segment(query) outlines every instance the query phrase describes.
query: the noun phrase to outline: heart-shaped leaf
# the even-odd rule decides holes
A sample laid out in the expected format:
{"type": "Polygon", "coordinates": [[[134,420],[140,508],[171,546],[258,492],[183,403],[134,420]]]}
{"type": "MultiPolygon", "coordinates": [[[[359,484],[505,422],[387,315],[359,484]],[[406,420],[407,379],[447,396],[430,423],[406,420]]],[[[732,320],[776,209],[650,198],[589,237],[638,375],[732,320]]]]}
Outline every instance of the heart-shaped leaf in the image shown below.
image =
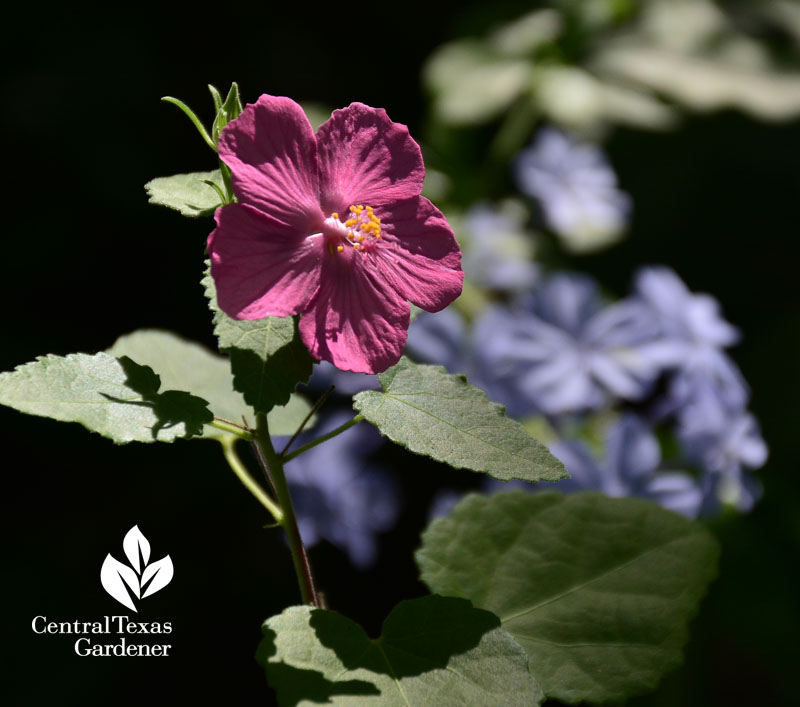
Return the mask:
{"type": "Polygon", "coordinates": [[[435,593],[468,598],[477,606],[498,614],[505,628],[528,653],[530,668],[548,696],[569,703],[618,701],[653,689],[665,672],[678,665],[687,636],[687,624],[716,571],[717,544],[702,526],[647,501],[627,498],[614,499],[595,493],[572,494],[512,492],[487,498],[471,494],[456,506],[448,517],[434,521],[423,535],[423,545],[416,555],[422,578],[435,593]]]}
{"type": "Polygon", "coordinates": [[[308,607],[292,607],[265,622],[257,659],[265,667],[268,681],[276,691],[281,705],[333,704],[384,707],[435,707],[439,705],[478,705],[486,707],[536,706],[541,698],[540,687],[528,671],[524,652],[500,627],[497,617],[488,612],[475,609],[467,600],[430,596],[399,603],[386,619],[381,637],[372,641],[356,623],[334,612],[308,607]]]}

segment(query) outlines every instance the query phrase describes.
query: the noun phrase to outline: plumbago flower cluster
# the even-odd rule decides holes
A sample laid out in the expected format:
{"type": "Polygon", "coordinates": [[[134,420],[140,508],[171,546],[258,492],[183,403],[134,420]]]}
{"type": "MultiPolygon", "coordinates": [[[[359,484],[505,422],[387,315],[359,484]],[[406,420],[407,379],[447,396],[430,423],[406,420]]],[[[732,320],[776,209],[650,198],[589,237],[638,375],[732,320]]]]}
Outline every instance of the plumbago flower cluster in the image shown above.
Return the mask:
{"type": "MultiPolygon", "coordinates": [[[[690,518],[715,514],[727,505],[747,512],[760,496],[760,484],[750,472],[766,463],[767,450],[754,417],[747,410],[750,389],[726,349],[739,341],[739,332],[721,316],[719,304],[711,295],[691,293],[675,272],[665,266],[641,268],[635,275],[631,294],[625,299],[609,303],[589,275],[559,271],[527,277],[526,285],[506,275],[508,258],[499,250],[493,260],[483,259],[480,275],[496,296],[468,320],[452,308],[436,316],[421,314],[412,327],[408,349],[419,361],[442,361],[449,370],[463,371],[509,412],[544,433],[552,453],[563,462],[571,477],[555,486],[565,492],[593,489],[610,496],[645,497],[690,518]],[[675,451],[663,459],[657,435],[676,439],[675,451]]],[[[616,175],[601,151],[549,126],[541,130],[516,161],[520,189],[538,202],[545,226],[553,230],[568,250],[579,250],[589,234],[602,234],[590,244],[600,248],[610,223],[618,234],[630,211],[630,199],[617,189],[616,175]]],[[[470,282],[470,250],[480,251],[504,218],[504,232],[532,242],[520,219],[512,227],[505,216],[509,207],[494,211],[483,205],[468,212],[463,224],[468,235],[465,268],[470,282]],[[486,214],[496,213],[493,223],[486,214]]],[[[460,495],[446,489],[433,503],[432,515],[444,513],[460,495]]],[[[498,489],[491,479],[482,486],[487,492],[498,489]]]]}
{"type": "MultiPolygon", "coordinates": [[[[667,377],[667,403],[641,408],[652,418],[678,424],[687,449],[717,479],[742,479],[742,469],[758,461],[759,450],[740,377],[722,351],[736,336],[708,299],[690,294],[669,270],[643,271],[631,300],[606,307],[590,280],[573,274],[541,278],[534,267],[509,267],[512,298],[485,310],[470,333],[447,306],[462,292],[461,252],[446,218],[421,192],[425,172],[418,144],[382,110],[356,103],[335,112],[315,132],[297,102],[265,94],[243,109],[235,83],[225,98],[212,87],[216,115],[210,130],[180,100],[168,98],[188,115],[219,159],[217,170],[155,179],[146,186],[151,201],[192,217],[213,217],[206,264],[198,262],[221,354],[167,332],[144,329],[121,337],[103,353],[44,356],[0,376],[0,402],[27,413],[78,423],[118,443],[206,439],[219,444],[226,463],[285,533],[298,580],[300,603],[265,621],[257,658],[282,705],[324,701],[369,705],[537,705],[546,699],[606,704],[651,690],[680,659],[687,625],[716,569],[717,545],[703,527],[648,500],[610,497],[629,487],[683,511],[693,491],[683,474],[659,472],[659,452],[642,416],[624,416],[611,430],[603,463],[566,441],[549,450],[491,399],[500,399],[514,415],[543,414],[560,431],[614,399],[644,402],[660,376],[667,377]],[[471,495],[425,530],[414,560],[431,595],[399,603],[386,618],[380,638],[372,639],[351,619],[321,605],[319,590],[341,577],[314,576],[306,546],[325,536],[364,568],[377,557],[376,533],[388,530],[401,511],[397,489],[387,470],[362,468],[358,458],[383,439],[457,469],[503,482],[556,482],[572,471],[571,484],[604,490],[566,495],[553,491],[471,495]],[[328,406],[331,390],[316,394],[325,376],[357,389],[350,412],[328,406]],[[412,331],[411,351],[436,358],[430,365],[404,357],[411,302],[425,311],[412,331]],[[254,446],[259,469],[252,469],[237,453],[243,440],[254,446]],[[686,302],[676,315],[662,289],[678,289],[686,302]],[[709,426],[705,409],[714,405],[720,426],[709,426]]],[[[499,258],[483,265],[485,282],[503,285],[490,271],[508,266],[499,258]]]]}

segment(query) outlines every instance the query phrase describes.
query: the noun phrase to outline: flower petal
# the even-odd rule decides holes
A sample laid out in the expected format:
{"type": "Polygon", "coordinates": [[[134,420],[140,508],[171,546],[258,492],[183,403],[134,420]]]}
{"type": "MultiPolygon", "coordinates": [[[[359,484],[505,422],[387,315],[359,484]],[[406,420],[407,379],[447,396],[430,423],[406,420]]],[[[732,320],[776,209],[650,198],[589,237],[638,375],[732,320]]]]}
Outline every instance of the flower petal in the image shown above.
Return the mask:
{"type": "Polygon", "coordinates": [[[418,196],[421,192],[424,179],[424,166],[419,146],[410,136],[406,126],[391,121],[384,110],[370,107],[360,103],[352,103],[349,107],[334,111],[331,117],[317,130],[320,170],[321,202],[326,211],[343,211],[351,204],[364,203],[374,207],[391,201],[418,196]]]}
{"type": "Polygon", "coordinates": [[[349,248],[335,256],[324,259],[319,290],[316,296],[300,320],[299,329],[303,341],[314,357],[332,362],[338,369],[369,373],[382,372],[398,361],[405,346],[410,317],[410,306],[388,287],[382,287],[379,279],[362,261],[366,256],[349,248]]]}
{"type": "Polygon", "coordinates": [[[285,316],[302,313],[318,288],[323,247],[322,234],[304,234],[248,205],[231,204],[217,210],[215,217],[217,228],[208,237],[208,251],[211,257],[211,272],[216,284],[219,307],[229,316],[239,319],[259,319],[268,316],[285,316]]]}
{"type": "Polygon", "coordinates": [[[240,116],[225,127],[218,144],[220,158],[231,168],[233,188],[239,203],[250,205],[306,232],[317,232],[323,218],[319,205],[319,169],[315,137],[311,126],[301,107],[289,98],[262,95],[255,104],[248,104],[240,116]]]}
{"type": "Polygon", "coordinates": [[[380,244],[368,253],[368,257],[374,258],[383,278],[398,294],[429,312],[436,312],[446,307],[461,294],[464,274],[460,267],[461,253],[453,232],[442,213],[424,197],[417,197],[375,209],[375,213],[381,218],[384,235],[380,244]]]}

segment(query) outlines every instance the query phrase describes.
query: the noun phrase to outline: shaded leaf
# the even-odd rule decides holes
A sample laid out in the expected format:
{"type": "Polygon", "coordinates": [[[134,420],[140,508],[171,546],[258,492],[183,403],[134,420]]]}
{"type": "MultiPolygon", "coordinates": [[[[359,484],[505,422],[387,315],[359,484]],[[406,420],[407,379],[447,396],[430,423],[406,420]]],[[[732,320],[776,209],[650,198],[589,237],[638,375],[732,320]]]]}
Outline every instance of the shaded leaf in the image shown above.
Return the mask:
{"type": "Polygon", "coordinates": [[[160,379],[148,366],[141,366],[126,356],[118,358],[102,352],[94,355],[73,354],[63,357],[52,355],[44,356],[13,371],[0,374],[0,402],[23,412],[63,421],[76,422],[118,443],[164,441],[168,442],[180,437],[186,438],[201,434],[203,424],[213,419],[205,400],[181,391],[160,392],[160,379]]]}
{"type": "Polygon", "coordinates": [[[541,694],[539,686],[527,670],[524,652],[499,626],[499,620],[489,612],[477,610],[465,600],[431,596],[402,602],[394,608],[385,621],[381,638],[372,641],[358,624],[334,612],[308,607],[292,607],[265,622],[257,659],[265,667],[268,681],[276,691],[281,705],[309,705],[313,704],[401,706],[472,705],[507,707],[538,704],[541,694]]]}
{"type": "Polygon", "coordinates": [[[171,209],[179,211],[184,216],[192,217],[211,216],[222,203],[218,192],[206,182],[211,182],[217,185],[224,193],[224,182],[219,169],[213,171],[179,174],[167,177],[156,178],[145,184],[145,189],[149,197],[149,203],[165,206],[171,209]]]}
{"type": "Polygon", "coordinates": [[[714,539],[699,525],[645,500],[613,499],[594,493],[573,494],[512,492],[489,497],[468,496],[445,518],[434,521],[423,535],[423,546],[415,555],[423,580],[437,593],[468,598],[477,606],[492,611],[528,654],[531,671],[541,683],[547,697],[572,704],[582,701],[598,703],[617,701],[654,689],[664,673],[681,663],[681,650],[687,639],[687,624],[715,573],[718,550],[714,539]]]}
{"type": "MultiPolygon", "coordinates": [[[[152,329],[142,329],[119,338],[107,352],[115,356],[126,355],[139,362],[149,366],[158,372],[164,387],[187,390],[207,400],[212,413],[216,416],[240,424],[244,415],[250,425],[255,424],[253,412],[240,393],[234,390],[230,362],[227,358],[211,352],[200,344],[182,338],[170,332],[152,329]]],[[[292,435],[311,408],[309,404],[300,394],[293,394],[287,405],[273,408],[268,416],[271,433],[275,435],[292,435]]],[[[203,429],[203,437],[218,439],[229,434],[207,425],[203,429]]]]}
{"type": "Polygon", "coordinates": [[[298,382],[307,382],[311,374],[313,362],[298,333],[296,317],[267,317],[260,320],[234,320],[223,313],[217,306],[215,287],[211,275],[207,272],[203,280],[210,307],[214,314],[215,333],[218,338],[220,350],[230,356],[235,389],[243,394],[245,401],[258,412],[267,412],[277,405],[285,405],[298,382]]]}
{"type": "Polygon", "coordinates": [[[550,454],[546,447],[530,436],[520,424],[504,415],[504,406],[489,401],[483,391],[468,384],[464,375],[449,375],[442,366],[417,365],[404,357],[394,366],[378,376],[384,392],[365,391],[354,396],[354,407],[390,439],[416,453],[426,455],[457,468],[463,468],[486,473],[501,480],[554,481],[567,476],[562,463],[550,454]]]}

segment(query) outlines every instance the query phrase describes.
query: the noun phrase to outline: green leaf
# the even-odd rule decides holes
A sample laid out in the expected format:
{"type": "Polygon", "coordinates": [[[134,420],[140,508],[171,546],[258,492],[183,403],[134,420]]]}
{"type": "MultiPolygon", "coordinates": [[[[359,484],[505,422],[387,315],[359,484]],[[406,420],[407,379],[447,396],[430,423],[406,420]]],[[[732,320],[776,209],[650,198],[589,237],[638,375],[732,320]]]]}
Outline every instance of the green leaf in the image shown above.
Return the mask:
{"type": "MultiPolygon", "coordinates": [[[[207,400],[212,413],[216,416],[241,425],[243,415],[252,426],[255,422],[252,409],[247,405],[242,395],[233,389],[233,380],[228,359],[213,353],[201,345],[184,339],[170,332],[151,329],[142,329],[119,338],[107,352],[114,356],[126,355],[140,363],[149,366],[158,373],[165,387],[189,391],[207,400]]],[[[273,408],[268,415],[270,430],[273,435],[292,435],[310,410],[310,405],[302,396],[294,394],[286,406],[273,408]]],[[[206,425],[202,436],[217,439],[227,436],[226,432],[206,425]]]]}
{"type": "Polygon", "coordinates": [[[358,624],[334,612],[308,607],[292,607],[265,622],[257,659],[266,670],[268,682],[276,690],[280,705],[305,705],[324,704],[392,707],[434,707],[438,705],[478,705],[485,707],[536,706],[541,698],[541,689],[528,671],[524,652],[499,626],[498,617],[472,607],[468,601],[434,596],[399,603],[385,620],[382,637],[372,641],[358,624]]]}
{"type": "Polygon", "coordinates": [[[267,412],[277,405],[285,405],[298,382],[307,382],[311,374],[313,362],[298,333],[296,318],[290,317],[283,318],[271,317],[252,321],[234,320],[218,309],[214,282],[208,271],[203,280],[210,307],[214,314],[214,331],[218,339],[220,350],[230,356],[235,389],[243,393],[245,401],[258,412],[267,412]]]}
{"type": "Polygon", "coordinates": [[[483,391],[467,383],[464,375],[450,375],[440,366],[418,365],[405,358],[378,377],[384,392],[364,391],[354,396],[354,407],[383,434],[415,453],[426,455],[457,468],[463,468],[486,473],[501,480],[554,481],[567,476],[563,466],[541,443],[529,436],[520,424],[504,415],[504,406],[489,401],[483,391]]]}
{"type": "Polygon", "coordinates": [[[222,203],[218,192],[206,182],[211,182],[224,192],[224,182],[219,169],[207,172],[200,172],[185,174],[179,174],[168,177],[155,178],[145,185],[145,189],[149,197],[149,203],[165,206],[178,211],[184,216],[193,217],[210,216],[222,203]]]}
{"type": "Polygon", "coordinates": [[[617,701],[654,689],[663,674],[681,663],[681,650],[687,639],[687,624],[715,573],[718,550],[715,540],[699,525],[647,501],[635,499],[612,499],[596,493],[573,494],[512,492],[487,498],[471,495],[458,504],[448,517],[434,521],[423,534],[423,545],[415,556],[423,579],[434,592],[466,598],[501,617],[502,625],[528,653],[532,673],[540,681],[547,697],[572,704],[582,701],[598,703],[617,701]]]}
{"type": "Polygon", "coordinates": [[[69,422],[77,422],[117,443],[165,441],[202,434],[203,424],[213,419],[205,400],[179,390],[160,392],[161,380],[149,367],[139,365],[126,356],[118,358],[103,352],[94,355],[72,354],[65,357],[49,355],[19,367],[14,371],[0,374],[0,402],[23,412],[69,422]]]}
{"type": "Polygon", "coordinates": [[[461,125],[472,125],[482,123],[508,110],[515,100],[530,87],[535,70],[534,64],[527,58],[502,56],[494,50],[474,40],[460,40],[441,46],[429,59],[424,69],[423,79],[433,95],[437,118],[446,124],[461,125]]]}

